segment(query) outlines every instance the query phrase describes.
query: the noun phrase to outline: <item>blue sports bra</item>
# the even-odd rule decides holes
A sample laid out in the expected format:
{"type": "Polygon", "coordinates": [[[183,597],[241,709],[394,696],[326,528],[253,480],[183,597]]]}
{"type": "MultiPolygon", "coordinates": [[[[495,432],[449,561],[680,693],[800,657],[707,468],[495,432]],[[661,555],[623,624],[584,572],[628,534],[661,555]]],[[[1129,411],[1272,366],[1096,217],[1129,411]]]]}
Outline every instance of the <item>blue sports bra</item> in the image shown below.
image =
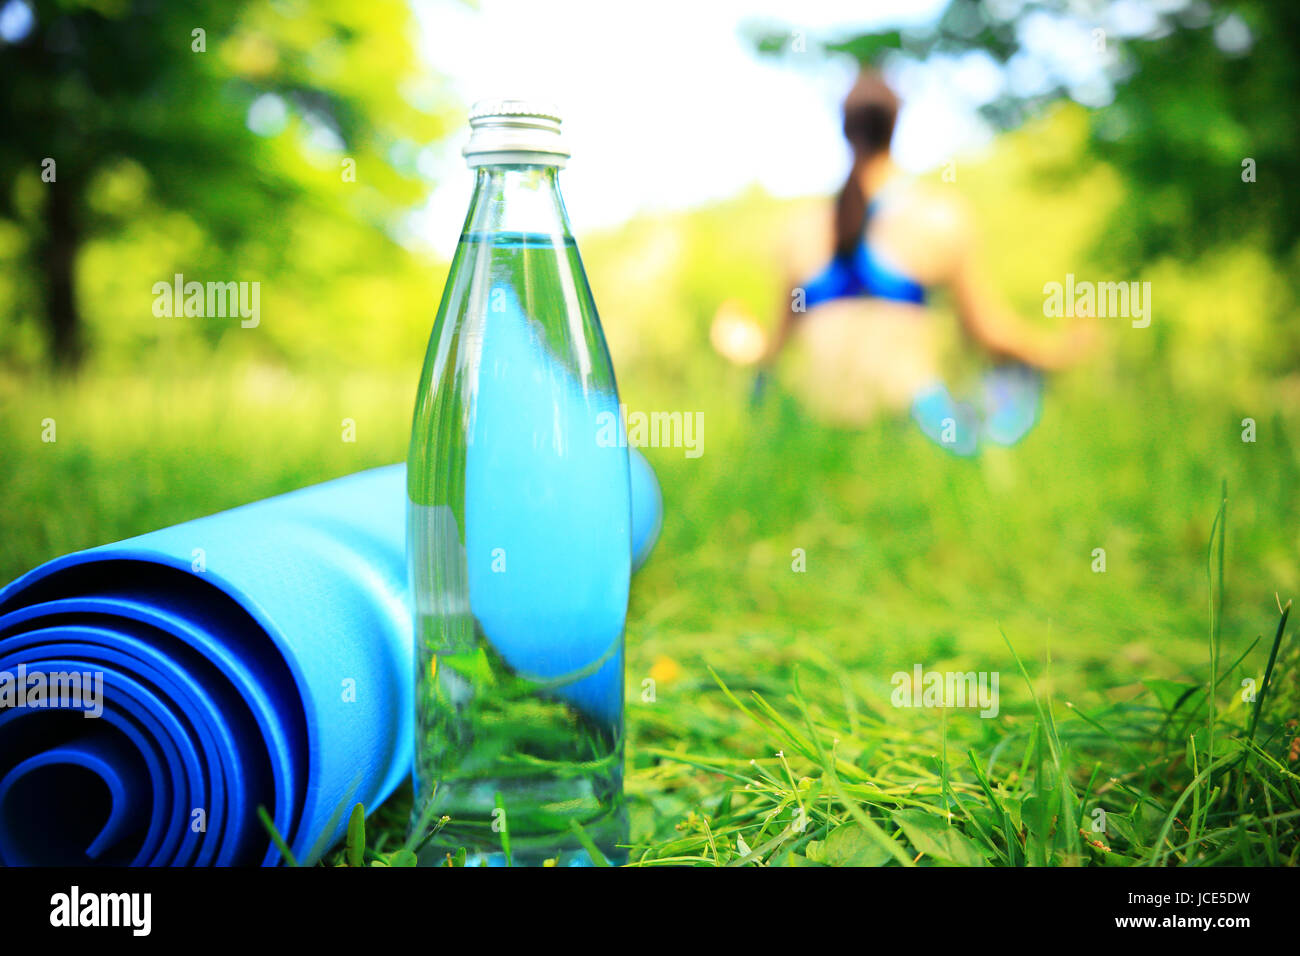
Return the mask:
{"type": "Polygon", "coordinates": [[[925,287],[918,282],[887,263],[872,247],[867,238],[867,231],[873,215],[878,209],[887,191],[881,189],[868,205],[860,241],[852,253],[836,256],[822,272],[804,284],[806,307],[810,308],[829,300],[863,296],[924,305],[926,299],[925,287]]]}

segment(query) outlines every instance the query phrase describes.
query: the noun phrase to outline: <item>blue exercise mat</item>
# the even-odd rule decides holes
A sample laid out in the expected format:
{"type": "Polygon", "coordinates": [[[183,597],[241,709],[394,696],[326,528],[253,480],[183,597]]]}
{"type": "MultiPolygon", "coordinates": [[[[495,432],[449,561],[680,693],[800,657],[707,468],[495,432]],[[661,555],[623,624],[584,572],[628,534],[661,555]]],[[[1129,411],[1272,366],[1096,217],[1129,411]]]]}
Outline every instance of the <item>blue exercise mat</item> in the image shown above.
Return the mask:
{"type": "MultiPolygon", "coordinates": [[[[313,862],[341,836],[354,803],[377,807],[410,771],[412,752],[412,634],[407,598],[405,466],[395,465],[350,476],[119,542],[57,558],[0,589],[0,864],[227,865],[279,862],[256,811],[262,805],[300,862],[313,862]]],[[[631,455],[633,564],[640,565],[652,548],[662,520],[662,500],[652,469],[634,449],[631,455]]]]}

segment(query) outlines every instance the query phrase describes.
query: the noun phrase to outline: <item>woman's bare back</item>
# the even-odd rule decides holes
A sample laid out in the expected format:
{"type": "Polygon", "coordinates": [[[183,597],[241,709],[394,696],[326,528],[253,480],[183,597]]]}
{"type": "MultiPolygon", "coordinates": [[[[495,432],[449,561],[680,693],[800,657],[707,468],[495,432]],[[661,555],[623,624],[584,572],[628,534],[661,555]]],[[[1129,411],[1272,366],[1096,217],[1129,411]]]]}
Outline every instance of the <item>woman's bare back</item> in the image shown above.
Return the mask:
{"type": "MultiPolygon", "coordinates": [[[[918,390],[938,378],[938,334],[930,306],[866,296],[830,300],[808,310],[797,324],[791,344],[791,384],[821,417],[846,424],[861,424],[880,412],[905,410],[918,390]]],[[[953,199],[912,183],[893,185],[869,221],[866,237],[876,257],[928,288],[945,284],[953,269],[964,212],[953,199]]],[[[797,214],[785,234],[784,258],[792,290],[822,269],[832,256],[831,211],[824,206],[797,214]]]]}

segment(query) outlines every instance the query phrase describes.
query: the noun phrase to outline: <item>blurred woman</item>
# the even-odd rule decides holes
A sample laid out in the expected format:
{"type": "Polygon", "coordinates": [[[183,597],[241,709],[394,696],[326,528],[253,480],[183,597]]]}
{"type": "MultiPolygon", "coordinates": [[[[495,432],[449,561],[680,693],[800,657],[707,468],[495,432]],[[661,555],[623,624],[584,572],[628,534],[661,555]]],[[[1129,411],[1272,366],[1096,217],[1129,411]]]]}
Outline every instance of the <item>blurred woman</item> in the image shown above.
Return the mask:
{"type": "Polygon", "coordinates": [[[792,227],[785,256],[789,292],[782,299],[773,333],[766,337],[730,302],[720,309],[712,331],[715,346],[731,358],[770,367],[794,337],[800,338],[806,354],[801,397],[825,418],[858,424],[882,410],[909,409],[925,433],[958,454],[973,453],[981,436],[1002,444],[1013,444],[1036,420],[1040,369],[1056,370],[1076,360],[1091,338],[1091,328],[1081,324],[1056,334],[1022,322],[997,294],[981,264],[970,213],[952,190],[925,186],[902,175],[889,155],[899,102],[876,72],[863,72],[845,100],[843,132],[852,150],[852,168],[830,211],[792,227]],[[935,289],[946,289],[966,335],[1000,364],[985,379],[975,405],[954,400],[941,380],[937,317],[928,302],[935,289]]]}

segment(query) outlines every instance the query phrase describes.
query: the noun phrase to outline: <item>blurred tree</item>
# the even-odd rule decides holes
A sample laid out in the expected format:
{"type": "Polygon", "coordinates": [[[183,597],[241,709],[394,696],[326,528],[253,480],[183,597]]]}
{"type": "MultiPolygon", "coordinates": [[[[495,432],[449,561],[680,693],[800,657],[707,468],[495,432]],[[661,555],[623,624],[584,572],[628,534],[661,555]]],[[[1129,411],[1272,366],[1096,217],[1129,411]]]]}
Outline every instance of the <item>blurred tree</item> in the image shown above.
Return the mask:
{"type": "MultiPolygon", "coordinates": [[[[415,171],[419,148],[447,128],[434,106],[436,86],[416,65],[411,11],[401,0],[313,0],[0,0],[0,183],[0,219],[17,225],[26,238],[20,281],[47,335],[49,354],[58,368],[74,369],[89,348],[77,289],[80,253],[94,238],[124,231],[141,204],[112,202],[113,184],[138,183],[152,213],[179,212],[204,233],[204,268],[239,266],[243,248],[285,250],[304,216],[292,214],[310,207],[319,221],[361,222],[389,239],[398,217],[424,196],[429,184],[415,171]]],[[[158,252],[147,280],[170,279],[170,259],[158,252]]]]}
{"type": "MultiPolygon", "coordinates": [[[[980,105],[981,113],[1001,130],[1014,127],[1049,103],[1069,97],[1091,108],[1091,152],[1111,163],[1127,179],[1133,199],[1119,210],[1106,234],[1107,251],[1117,259],[1192,256],[1215,245],[1256,233],[1278,257],[1294,256],[1300,236],[1300,195],[1292,186],[1300,177],[1300,124],[1295,121],[1293,98],[1300,89],[1300,4],[1270,0],[1237,0],[1213,4],[1196,0],[952,0],[935,23],[921,27],[825,38],[821,48],[868,63],[955,61],[970,55],[987,56],[1002,69],[1001,91],[980,105]]],[[[790,46],[790,33],[759,27],[753,31],[760,49],[775,54],[790,46]]]]}

